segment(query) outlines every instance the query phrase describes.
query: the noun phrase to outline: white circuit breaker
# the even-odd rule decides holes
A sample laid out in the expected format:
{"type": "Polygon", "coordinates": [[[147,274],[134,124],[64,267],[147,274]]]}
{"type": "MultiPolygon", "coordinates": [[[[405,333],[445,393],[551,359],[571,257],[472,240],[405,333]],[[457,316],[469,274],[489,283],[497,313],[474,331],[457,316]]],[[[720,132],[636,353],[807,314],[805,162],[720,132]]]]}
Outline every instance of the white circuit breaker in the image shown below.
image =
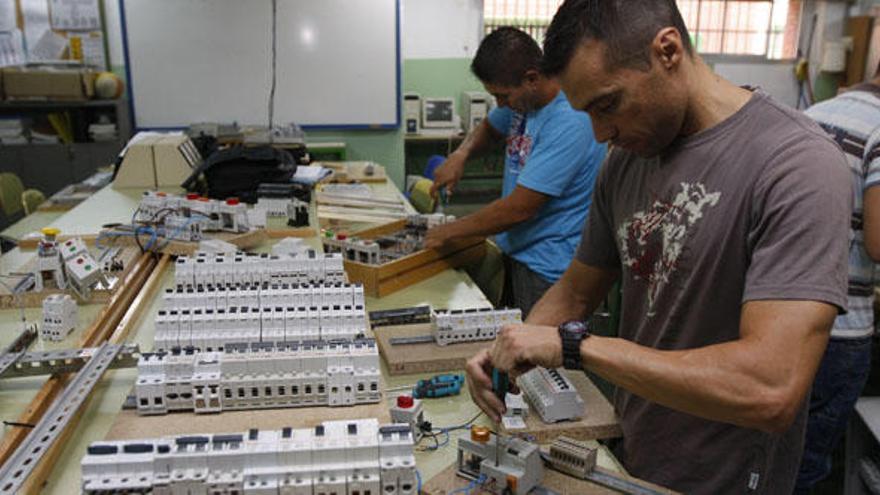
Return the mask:
{"type": "Polygon", "coordinates": [[[221,350],[229,343],[282,342],[313,340],[349,339],[366,334],[368,326],[362,285],[340,283],[323,285],[275,284],[263,284],[189,286],[167,289],[163,296],[163,307],[155,316],[154,351],[170,350],[175,347],[193,346],[200,350],[221,350]]]}
{"type": "Polygon", "coordinates": [[[545,423],[553,423],[580,418],[584,415],[585,409],[584,401],[572,383],[561,369],[549,369],[537,367],[519,377],[517,384],[528,401],[541,417],[545,423]]]}
{"type": "Polygon", "coordinates": [[[175,265],[175,284],[180,285],[196,285],[236,283],[334,283],[346,281],[342,256],[338,254],[323,254],[310,250],[302,254],[294,256],[277,256],[264,253],[237,253],[231,256],[200,252],[192,256],[182,256],[177,259],[175,265]]]}
{"type": "Polygon", "coordinates": [[[340,406],[378,402],[381,398],[379,387],[379,358],[376,343],[371,339],[289,342],[282,343],[228,344],[223,352],[200,352],[189,348],[166,352],[143,354],[138,363],[138,377],[135,388],[138,413],[144,415],[164,414],[175,411],[193,411],[197,413],[211,413],[232,410],[293,407],[340,406]]]}
{"type": "Polygon", "coordinates": [[[449,311],[439,310],[432,315],[433,323],[433,334],[436,342],[440,345],[488,340],[494,339],[500,329],[507,325],[518,324],[522,322],[521,310],[517,309],[503,309],[497,310],[489,308],[454,310],[449,311]]]}
{"type": "Polygon", "coordinates": [[[151,439],[95,442],[91,444],[81,462],[83,494],[149,493],[160,495],[192,493],[231,494],[268,494],[417,495],[417,480],[412,432],[407,425],[380,425],[376,419],[324,421],[313,428],[284,428],[280,430],[252,430],[234,434],[188,435],[151,439]]]}
{"type": "Polygon", "coordinates": [[[42,325],[40,329],[40,334],[41,338],[52,341],[61,341],[75,329],[77,321],[78,310],[78,306],[71,296],[64,294],[53,294],[44,299],[42,305],[42,325]]]}

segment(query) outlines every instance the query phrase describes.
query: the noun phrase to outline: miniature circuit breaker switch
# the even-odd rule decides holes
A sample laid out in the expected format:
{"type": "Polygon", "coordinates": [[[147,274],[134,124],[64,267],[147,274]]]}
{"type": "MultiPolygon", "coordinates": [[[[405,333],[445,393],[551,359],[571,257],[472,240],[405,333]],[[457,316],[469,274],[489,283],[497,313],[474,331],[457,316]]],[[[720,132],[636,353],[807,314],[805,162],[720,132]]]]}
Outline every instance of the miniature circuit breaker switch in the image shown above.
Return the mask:
{"type": "Polygon", "coordinates": [[[482,427],[472,426],[470,438],[463,437],[458,440],[457,467],[457,474],[467,479],[483,481],[480,486],[497,494],[508,493],[515,495],[526,495],[541,483],[544,475],[543,464],[538,446],[519,438],[508,436],[499,436],[482,427]]]}
{"type": "Polygon", "coordinates": [[[537,412],[545,423],[553,423],[580,418],[584,413],[584,404],[583,400],[572,383],[561,370],[537,367],[520,376],[517,383],[528,401],[537,412]]]}
{"type": "Polygon", "coordinates": [[[504,309],[496,310],[489,308],[457,310],[446,311],[438,310],[433,314],[433,332],[436,343],[440,345],[488,340],[493,340],[503,326],[522,323],[521,311],[517,309],[504,309]]]}
{"type": "Polygon", "coordinates": [[[61,341],[75,329],[77,321],[78,310],[78,306],[71,296],[64,294],[52,294],[44,299],[42,305],[42,325],[40,329],[40,334],[41,338],[52,341],[61,341]]]}
{"type": "Polygon", "coordinates": [[[140,415],[154,415],[177,411],[193,411],[197,413],[214,413],[223,411],[268,408],[329,406],[348,406],[380,401],[378,349],[373,339],[315,341],[227,345],[223,352],[198,352],[191,348],[142,355],[138,363],[138,378],[134,390],[140,415]]]}
{"type": "Polygon", "coordinates": [[[313,428],[284,428],[280,430],[252,430],[233,434],[189,435],[151,439],[95,442],[91,444],[81,462],[83,494],[152,493],[158,495],[185,494],[260,494],[417,495],[417,480],[412,433],[407,425],[380,425],[376,419],[324,421],[313,428]]]}
{"type": "Polygon", "coordinates": [[[418,443],[423,435],[422,428],[425,422],[422,404],[421,400],[412,397],[408,395],[398,396],[395,403],[390,409],[390,414],[392,422],[397,423],[407,424],[411,427],[416,443],[418,443]]]}
{"type": "Polygon", "coordinates": [[[597,448],[591,447],[584,442],[578,441],[564,436],[560,436],[551,443],[549,451],[549,464],[556,470],[576,477],[585,480],[594,469],[597,461],[597,448]]]}
{"type": "Polygon", "coordinates": [[[179,347],[192,346],[202,351],[223,350],[228,343],[282,342],[313,340],[351,339],[366,334],[368,326],[364,302],[364,293],[362,284],[330,284],[316,285],[254,283],[241,284],[182,286],[166,290],[163,299],[163,308],[158,311],[155,320],[154,351],[161,351],[179,347]]]}

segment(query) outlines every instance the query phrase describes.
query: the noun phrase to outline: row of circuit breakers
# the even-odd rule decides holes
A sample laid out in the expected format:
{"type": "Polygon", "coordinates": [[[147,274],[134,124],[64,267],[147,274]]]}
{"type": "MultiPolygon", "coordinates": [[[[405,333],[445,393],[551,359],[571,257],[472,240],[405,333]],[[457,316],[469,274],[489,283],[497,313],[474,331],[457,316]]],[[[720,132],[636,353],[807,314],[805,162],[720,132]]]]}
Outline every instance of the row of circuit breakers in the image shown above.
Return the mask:
{"type": "Polygon", "coordinates": [[[176,349],[171,352],[145,353],[139,359],[135,395],[139,415],[154,415],[177,411],[193,411],[197,413],[215,413],[231,410],[270,408],[326,406],[347,406],[381,401],[378,349],[373,339],[352,340],[242,344],[231,344],[222,352],[203,352],[192,349],[176,349]]]}
{"type": "Polygon", "coordinates": [[[364,302],[363,285],[338,283],[323,285],[276,284],[264,283],[220,286],[179,286],[165,291],[162,308],[156,315],[154,350],[169,350],[175,347],[193,347],[203,350],[221,350],[230,343],[271,342],[314,340],[350,339],[364,334],[368,325],[364,302]]]}
{"type": "Polygon", "coordinates": [[[328,254],[318,253],[314,250],[308,250],[304,253],[281,256],[264,253],[237,253],[233,255],[200,252],[192,256],[181,256],[175,262],[175,283],[182,286],[213,285],[264,283],[287,283],[294,284],[346,282],[342,256],[338,254],[328,254]]]}
{"type": "Polygon", "coordinates": [[[409,425],[379,425],[376,419],[327,421],[313,428],[285,428],[281,430],[252,430],[238,434],[195,435],[124,441],[104,441],[91,444],[81,462],[83,494],[151,493],[155,495],[190,494],[200,493],[209,494],[279,493],[293,495],[337,494],[342,495],[416,495],[418,483],[413,452],[414,441],[409,425]]]}

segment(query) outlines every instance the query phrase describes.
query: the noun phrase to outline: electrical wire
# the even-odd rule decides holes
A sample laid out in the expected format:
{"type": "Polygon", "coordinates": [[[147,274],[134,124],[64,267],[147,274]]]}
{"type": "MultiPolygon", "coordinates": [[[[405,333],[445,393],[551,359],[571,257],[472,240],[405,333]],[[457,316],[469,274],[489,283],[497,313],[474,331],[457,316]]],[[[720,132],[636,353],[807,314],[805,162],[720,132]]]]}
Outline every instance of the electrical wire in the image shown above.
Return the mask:
{"type": "Polygon", "coordinates": [[[417,468],[415,471],[417,480],[417,494],[421,494],[422,482],[422,480],[420,472],[417,468]]]}
{"type": "Polygon", "coordinates": [[[481,474],[479,477],[471,481],[466,487],[451,491],[446,495],[450,495],[463,494],[468,495],[474,490],[485,483],[488,477],[484,474],[481,474]]]}
{"type": "Polygon", "coordinates": [[[268,104],[268,135],[271,143],[274,121],[274,106],[277,78],[276,68],[277,52],[277,0],[271,0],[271,8],[272,6],[271,15],[272,22],[271,35],[271,86],[268,104]]]}

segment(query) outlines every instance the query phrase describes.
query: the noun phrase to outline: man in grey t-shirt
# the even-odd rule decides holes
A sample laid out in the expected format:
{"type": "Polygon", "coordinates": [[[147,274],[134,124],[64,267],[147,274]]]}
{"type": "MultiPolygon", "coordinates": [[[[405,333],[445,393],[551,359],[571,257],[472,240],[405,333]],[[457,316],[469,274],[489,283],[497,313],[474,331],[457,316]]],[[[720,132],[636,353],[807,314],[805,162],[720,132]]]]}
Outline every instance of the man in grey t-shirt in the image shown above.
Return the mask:
{"type": "Polygon", "coordinates": [[[852,198],[847,166],[841,151],[809,118],[778,104],[760,90],[744,90],[718,77],[694,53],[674,0],[567,0],[556,15],[544,43],[546,72],[558,75],[573,107],[590,113],[597,139],[615,144],[598,180],[579,251],[565,275],[535,306],[525,325],[505,328],[492,347],[473,358],[467,366],[471,396],[496,421],[504,407],[492,393],[489,372],[494,367],[516,376],[536,365],[550,367],[582,365],[619,386],[614,402],[625,434],[618,455],[631,474],[688,493],[791,493],[803,446],[805,402],[834,319],[846,304],[848,225],[852,198]],[[589,315],[618,278],[623,286],[620,338],[591,337],[572,340],[571,324],[561,333],[554,327],[589,315]]]}

